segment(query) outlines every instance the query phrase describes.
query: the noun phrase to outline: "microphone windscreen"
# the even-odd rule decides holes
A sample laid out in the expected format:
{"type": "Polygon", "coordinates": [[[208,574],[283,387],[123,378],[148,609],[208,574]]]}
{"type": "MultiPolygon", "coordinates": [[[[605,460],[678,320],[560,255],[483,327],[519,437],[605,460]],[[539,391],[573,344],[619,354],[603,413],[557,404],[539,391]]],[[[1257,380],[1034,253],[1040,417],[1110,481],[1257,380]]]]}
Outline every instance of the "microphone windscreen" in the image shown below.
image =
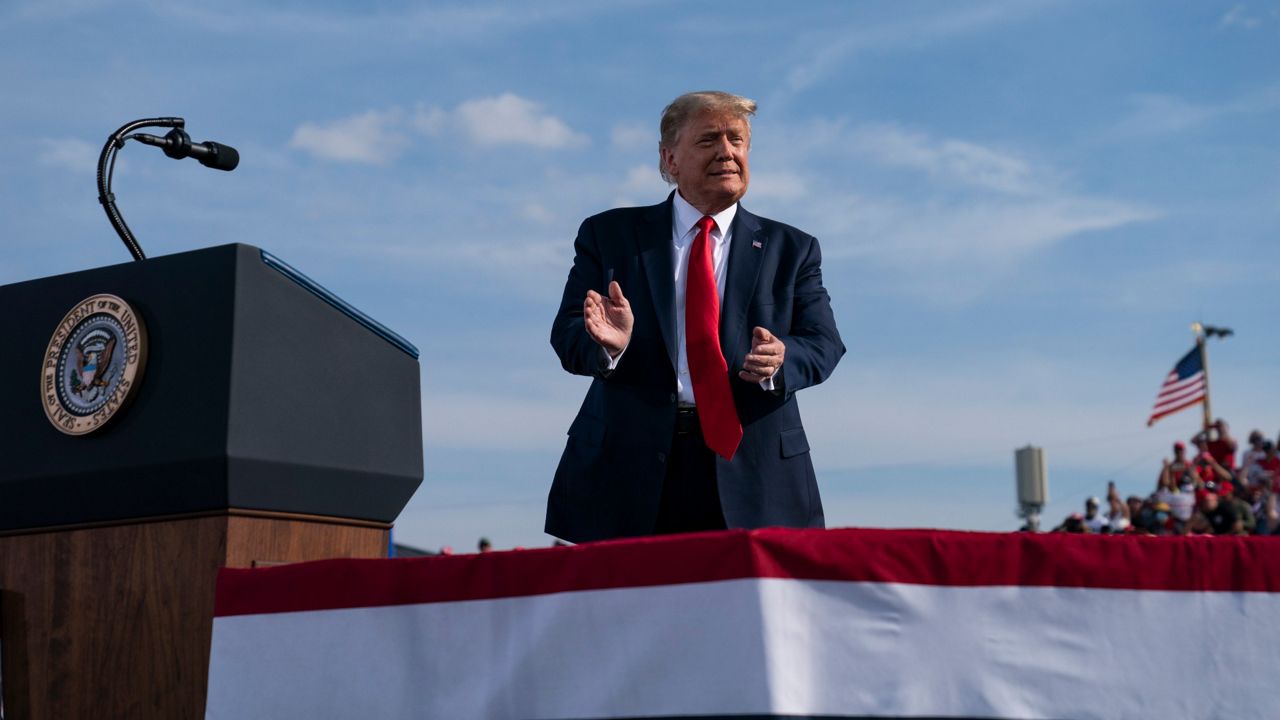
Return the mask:
{"type": "Polygon", "coordinates": [[[227,171],[233,170],[238,166],[239,158],[238,152],[235,148],[211,141],[204,143],[216,152],[208,156],[200,158],[200,162],[207,167],[227,171]]]}

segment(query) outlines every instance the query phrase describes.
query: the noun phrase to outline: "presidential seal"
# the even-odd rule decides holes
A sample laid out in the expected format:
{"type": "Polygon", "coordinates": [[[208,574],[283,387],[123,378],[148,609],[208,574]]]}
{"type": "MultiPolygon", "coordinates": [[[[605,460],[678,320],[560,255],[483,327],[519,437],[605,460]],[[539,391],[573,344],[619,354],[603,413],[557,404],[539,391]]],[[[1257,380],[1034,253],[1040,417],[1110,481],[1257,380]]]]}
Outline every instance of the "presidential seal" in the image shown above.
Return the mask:
{"type": "Polygon", "coordinates": [[[83,435],[99,429],[114,417],[137,393],[146,360],[147,336],[142,320],[128,303],[115,295],[99,294],[81,301],[66,314],[54,332],[45,354],[41,384],[42,405],[49,420],[61,432],[71,435],[83,435]]]}

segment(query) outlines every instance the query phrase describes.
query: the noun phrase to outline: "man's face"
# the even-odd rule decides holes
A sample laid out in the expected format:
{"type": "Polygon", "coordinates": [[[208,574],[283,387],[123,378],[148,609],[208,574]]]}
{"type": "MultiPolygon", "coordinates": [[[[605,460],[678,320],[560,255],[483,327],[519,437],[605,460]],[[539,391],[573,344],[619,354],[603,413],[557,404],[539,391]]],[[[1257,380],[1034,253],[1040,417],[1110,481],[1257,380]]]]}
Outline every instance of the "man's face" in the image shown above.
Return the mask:
{"type": "Polygon", "coordinates": [[[1141,511],[1143,504],[1142,498],[1133,497],[1127,498],[1127,504],[1130,511],[1130,516],[1136,518],[1141,511]]]}
{"type": "Polygon", "coordinates": [[[679,131],[673,146],[661,148],[662,160],[670,176],[675,179],[682,197],[694,207],[707,214],[717,213],[738,201],[746,192],[749,181],[748,155],[750,144],[750,127],[744,118],[707,110],[695,115],[679,131]]]}

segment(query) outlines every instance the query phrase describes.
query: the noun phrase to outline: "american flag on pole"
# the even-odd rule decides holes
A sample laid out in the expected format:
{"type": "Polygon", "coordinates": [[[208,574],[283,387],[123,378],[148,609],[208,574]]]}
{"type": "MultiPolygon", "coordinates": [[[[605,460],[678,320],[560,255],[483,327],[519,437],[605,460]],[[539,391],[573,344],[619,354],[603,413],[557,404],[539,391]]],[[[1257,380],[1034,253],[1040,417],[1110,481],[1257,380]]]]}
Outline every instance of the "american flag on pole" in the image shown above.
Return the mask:
{"type": "Polygon", "coordinates": [[[1166,378],[1158,394],[1150,417],[1147,422],[1148,427],[1153,425],[1158,419],[1202,402],[1205,398],[1206,382],[1200,349],[1198,345],[1181,358],[1166,378]]]}

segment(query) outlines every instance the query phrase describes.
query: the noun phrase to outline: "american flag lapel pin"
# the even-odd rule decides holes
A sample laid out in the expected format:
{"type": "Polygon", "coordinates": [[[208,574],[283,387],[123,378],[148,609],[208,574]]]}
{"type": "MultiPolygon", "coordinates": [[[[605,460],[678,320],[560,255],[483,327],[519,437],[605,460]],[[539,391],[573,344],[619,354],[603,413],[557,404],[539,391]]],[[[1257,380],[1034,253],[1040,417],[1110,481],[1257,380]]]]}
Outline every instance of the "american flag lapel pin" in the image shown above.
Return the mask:
{"type": "Polygon", "coordinates": [[[755,249],[762,249],[763,246],[761,241],[757,240],[753,240],[752,243],[752,247],[755,249]]]}

